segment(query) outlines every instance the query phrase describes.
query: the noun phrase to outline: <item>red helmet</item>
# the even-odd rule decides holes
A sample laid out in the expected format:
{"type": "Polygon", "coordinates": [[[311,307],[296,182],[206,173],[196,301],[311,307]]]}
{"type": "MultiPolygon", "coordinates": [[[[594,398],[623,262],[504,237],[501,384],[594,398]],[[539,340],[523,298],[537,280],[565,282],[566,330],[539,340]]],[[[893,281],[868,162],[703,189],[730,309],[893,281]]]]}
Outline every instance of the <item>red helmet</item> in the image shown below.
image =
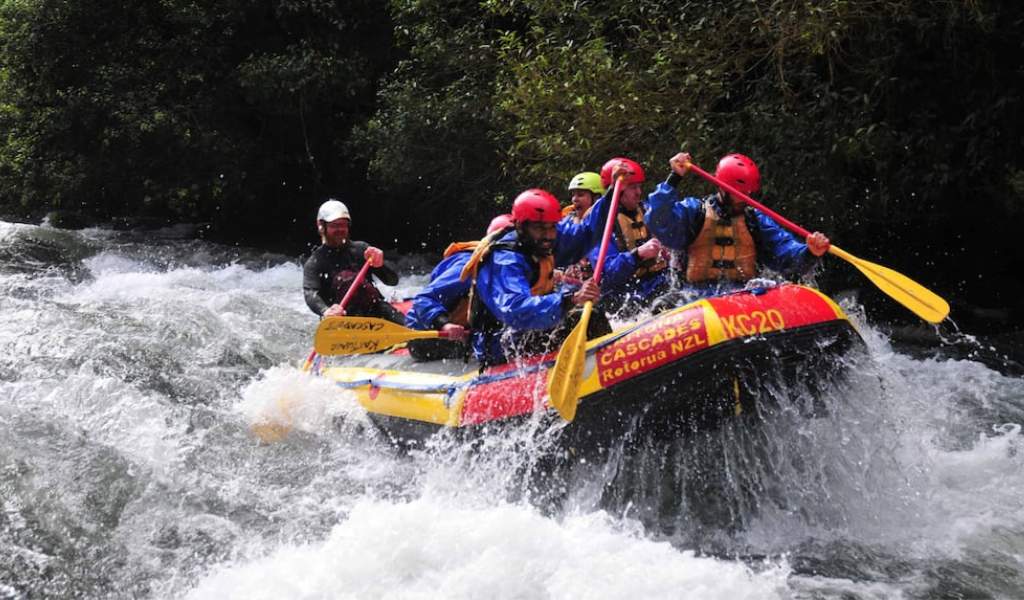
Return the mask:
{"type": "Polygon", "coordinates": [[[486,233],[489,234],[506,228],[514,225],[513,214],[503,214],[493,218],[488,227],[486,233]]]}
{"type": "Polygon", "coordinates": [[[757,165],[748,157],[741,154],[733,153],[725,156],[718,163],[715,174],[716,177],[729,184],[745,194],[750,194],[756,192],[760,189],[760,174],[757,165]]]}
{"type": "Polygon", "coordinates": [[[621,157],[611,159],[604,164],[601,170],[601,180],[603,185],[607,188],[613,184],[612,177],[612,173],[614,166],[620,162],[625,162],[634,173],[623,183],[627,184],[642,183],[645,181],[645,173],[642,167],[636,162],[630,159],[621,157]]]}
{"type": "Polygon", "coordinates": [[[535,188],[524,191],[517,196],[513,204],[512,217],[517,224],[529,221],[558,222],[562,217],[559,202],[552,194],[544,190],[535,188]]]}

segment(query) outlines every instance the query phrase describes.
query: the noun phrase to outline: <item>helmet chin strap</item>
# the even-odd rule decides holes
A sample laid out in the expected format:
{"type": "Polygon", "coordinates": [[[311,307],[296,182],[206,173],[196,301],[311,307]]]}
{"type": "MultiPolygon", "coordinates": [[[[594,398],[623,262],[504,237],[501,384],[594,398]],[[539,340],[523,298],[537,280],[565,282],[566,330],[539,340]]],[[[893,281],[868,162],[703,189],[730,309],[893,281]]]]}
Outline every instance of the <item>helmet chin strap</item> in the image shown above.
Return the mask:
{"type": "Polygon", "coordinates": [[[729,194],[720,188],[718,193],[720,206],[727,215],[737,215],[742,213],[746,203],[744,202],[738,202],[729,194]]]}

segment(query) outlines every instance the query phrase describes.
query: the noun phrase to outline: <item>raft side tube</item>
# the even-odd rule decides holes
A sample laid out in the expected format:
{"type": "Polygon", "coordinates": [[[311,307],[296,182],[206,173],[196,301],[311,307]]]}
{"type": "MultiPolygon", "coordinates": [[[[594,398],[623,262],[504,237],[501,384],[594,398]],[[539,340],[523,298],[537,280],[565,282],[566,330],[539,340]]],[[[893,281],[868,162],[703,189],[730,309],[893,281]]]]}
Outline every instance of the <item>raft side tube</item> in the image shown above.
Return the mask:
{"type": "MultiPolygon", "coordinates": [[[[673,402],[669,390],[689,390],[693,396],[700,389],[721,387],[701,382],[707,373],[742,371],[748,378],[786,364],[810,363],[846,351],[861,339],[841,309],[821,292],[797,285],[784,285],[773,288],[749,290],[693,302],[589,342],[581,391],[580,414],[571,430],[609,429],[609,421],[641,413],[660,416],[670,431],[705,426],[744,408],[742,404],[709,401],[673,402]]],[[[476,429],[488,424],[519,422],[546,407],[547,378],[556,355],[552,353],[497,367],[455,375],[379,369],[334,367],[322,372],[343,387],[351,389],[376,423],[398,439],[420,440],[444,427],[476,429]]],[[[735,386],[729,376],[722,375],[728,385],[735,386]]]]}

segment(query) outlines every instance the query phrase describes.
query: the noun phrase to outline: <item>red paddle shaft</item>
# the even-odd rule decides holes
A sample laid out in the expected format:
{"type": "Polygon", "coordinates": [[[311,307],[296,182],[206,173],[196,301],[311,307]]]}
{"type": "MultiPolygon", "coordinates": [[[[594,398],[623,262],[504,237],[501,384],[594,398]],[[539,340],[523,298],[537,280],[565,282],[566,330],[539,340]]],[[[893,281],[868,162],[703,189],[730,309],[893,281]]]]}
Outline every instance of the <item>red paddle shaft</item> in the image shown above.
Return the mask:
{"type": "Polygon", "coordinates": [[[756,201],[729,184],[724,182],[695,165],[690,162],[687,168],[706,180],[717,185],[728,192],[743,200],[748,204],[758,209],[786,228],[801,236],[805,239],[811,235],[807,230],[792,222],[756,201]]]}
{"type": "Polygon", "coordinates": [[[353,281],[340,303],[340,307],[344,309],[349,301],[353,296],[355,292],[364,280],[370,267],[370,261],[366,260],[364,264],[353,281]]]}
{"type": "Polygon", "coordinates": [[[602,239],[598,259],[594,269],[593,279],[595,283],[600,284],[600,280],[614,226],[615,221],[617,217],[617,211],[623,180],[623,176],[619,176],[616,180],[602,239]]]}
{"type": "MultiPolygon", "coordinates": [[[[339,304],[343,310],[353,296],[355,292],[364,280],[370,267],[370,261],[367,259],[348,289],[345,295],[339,304]]],[[[311,365],[317,354],[314,347],[311,351],[304,364],[306,368],[311,365]]]]}

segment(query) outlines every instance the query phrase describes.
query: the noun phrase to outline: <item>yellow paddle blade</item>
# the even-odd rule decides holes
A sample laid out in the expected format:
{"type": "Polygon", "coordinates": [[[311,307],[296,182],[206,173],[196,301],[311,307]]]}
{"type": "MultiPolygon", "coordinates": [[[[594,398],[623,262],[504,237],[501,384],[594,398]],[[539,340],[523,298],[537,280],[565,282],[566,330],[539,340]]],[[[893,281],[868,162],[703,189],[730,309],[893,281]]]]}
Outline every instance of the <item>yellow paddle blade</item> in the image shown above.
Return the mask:
{"type": "Polygon", "coordinates": [[[292,409],[297,400],[292,394],[286,394],[277,396],[276,401],[277,414],[272,412],[263,416],[263,420],[251,426],[251,430],[263,443],[275,443],[284,440],[292,429],[292,409]]]}
{"type": "Polygon", "coordinates": [[[327,317],[320,322],[315,335],[314,344],[316,352],[322,355],[349,355],[371,353],[385,350],[397,344],[416,339],[436,338],[441,337],[438,331],[420,331],[407,328],[384,319],[368,317],[327,317]]]}
{"type": "Polygon", "coordinates": [[[883,266],[856,257],[832,245],[828,252],[850,262],[882,291],[929,323],[939,323],[947,317],[950,309],[946,301],[931,291],[902,274],[883,266]]]}
{"type": "Polygon", "coordinates": [[[584,304],[583,312],[578,323],[563,343],[549,377],[548,388],[550,403],[558,412],[563,419],[570,422],[574,420],[578,403],[578,393],[584,371],[588,325],[593,303],[589,301],[584,304]]]}
{"type": "Polygon", "coordinates": [[[251,431],[262,441],[266,443],[275,443],[284,440],[288,435],[291,429],[290,425],[277,423],[258,423],[251,426],[251,431]]]}

